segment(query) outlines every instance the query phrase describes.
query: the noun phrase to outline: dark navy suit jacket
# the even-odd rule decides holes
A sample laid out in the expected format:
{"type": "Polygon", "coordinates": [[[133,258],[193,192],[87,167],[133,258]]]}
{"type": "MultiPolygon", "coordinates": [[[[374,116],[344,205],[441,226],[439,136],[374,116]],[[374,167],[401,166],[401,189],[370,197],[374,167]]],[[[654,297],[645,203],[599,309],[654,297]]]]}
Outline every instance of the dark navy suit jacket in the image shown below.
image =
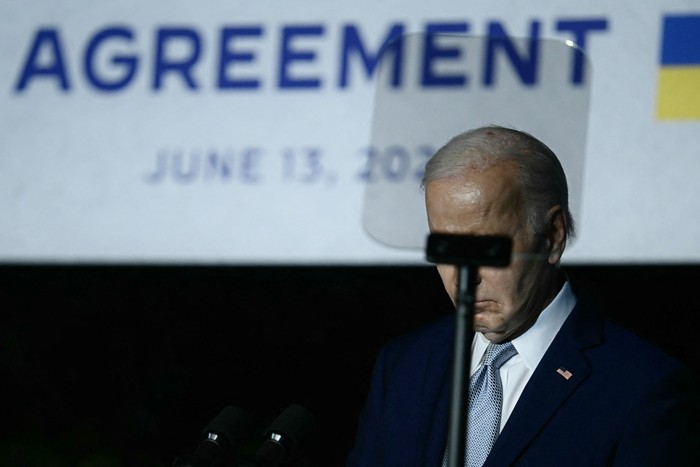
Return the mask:
{"type": "MultiPolygon", "coordinates": [[[[530,379],[486,461],[485,466],[669,466],[700,465],[700,440],[698,436],[698,383],[694,373],[641,338],[606,320],[590,306],[579,302],[562,327],[530,379]],[[557,372],[561,366],[573,374],[568,380],[557,372]]],[[[451,357],[455,315],[450,315],[417,332],[395,340],[383,348],[378,358],[368,399],[362,413],[354,447],[348,456],[347,467],[440,466],[446,445],[451,377],[451,357]]]]}

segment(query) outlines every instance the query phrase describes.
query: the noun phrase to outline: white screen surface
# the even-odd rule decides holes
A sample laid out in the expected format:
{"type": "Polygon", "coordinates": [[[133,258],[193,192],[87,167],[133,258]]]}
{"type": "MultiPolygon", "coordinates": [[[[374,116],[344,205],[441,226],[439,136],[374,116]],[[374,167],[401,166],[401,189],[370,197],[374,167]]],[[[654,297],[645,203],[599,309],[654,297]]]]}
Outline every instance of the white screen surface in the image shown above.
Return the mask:
{"type": "MultiPolygon", "coordinates": [[[[438,30],[483,36],[499,30],[516,37],[575,41],[585,51],[592,68],[584,168],[577,240],[565,254],[566,263],[700,262],[700,153],[700,107],[691,93],[679,101],[677,94],[685,92],[682,78],[668,78],[666,71],[678,71],[678,61],[663,52],[700,13],[692,2],[595,2],[568,7],[544,0],[513,8],[512,2],[445,2],[431,7],[420,2],[338,2],[320,10],[317,2],[303,1],[292,4],[232,2],[150,4],[141,2],[34,1],[31,9],[9,1],[0,2],[0,211],[0,262],[105,262],[265,264],[423,263],[421,249],[396,249],[375,241],[362,226],[367,163],[376,149],[372,136],[376,98],[377,52],[392,34],[438,30]]],[[[399,77],[402,87],[417,83],[405,67],[399,77]]],[[[502,77],[512,73],[507,58],[496,65],[502,77]]],[[[682,68],[692,69],[692,53],[682,68]]],[[[480,86],[479,75],[468,86],[480,86]]],[[[450,59],[441,62],[449,73],[450,59]]]]}

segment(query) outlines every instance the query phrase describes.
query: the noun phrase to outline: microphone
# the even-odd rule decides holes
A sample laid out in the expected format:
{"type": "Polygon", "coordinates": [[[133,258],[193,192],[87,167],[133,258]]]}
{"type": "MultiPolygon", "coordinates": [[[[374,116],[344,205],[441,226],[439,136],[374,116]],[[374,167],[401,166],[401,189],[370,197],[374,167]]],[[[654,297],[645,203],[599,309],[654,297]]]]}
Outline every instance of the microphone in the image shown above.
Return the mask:
{"type": "Polygon", "coordinates": [[[300,446],[302,442],[312,429],[315,420],[313,414],[305,408],[299,405],[291,405],[282,412],[269,426],[265,431],[265,440],[256,453],[256,460],[262,467],[273,467],[292,458],[300,446]]]}
{"type": "Polygon", "coordinates": [[[202,430],[202,440],[192,455],[181,456],[176,459],[172,467],[210,467],[216,465],[223,455],[229,454],[243,441],[252,434],[256,427],[255,420],[248,412],[241,408],[233,406],[227,406],[202,430]]]}

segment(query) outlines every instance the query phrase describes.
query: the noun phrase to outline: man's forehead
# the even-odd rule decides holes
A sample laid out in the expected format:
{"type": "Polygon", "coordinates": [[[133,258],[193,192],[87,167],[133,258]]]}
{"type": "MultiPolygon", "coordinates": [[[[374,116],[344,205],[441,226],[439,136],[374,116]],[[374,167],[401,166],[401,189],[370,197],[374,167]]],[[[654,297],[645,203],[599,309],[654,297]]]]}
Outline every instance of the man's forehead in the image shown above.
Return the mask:
{"type": "Polygon", "coordinates": [[[514,163],[507,161],[501,161],[485,167],[471,166],[465,167],[460,173],[430,181],[426,186],[426,196],[438,191],[443,195],[473,199],[477,195],[491,195],[499,197],[520,192],[520,185],[518,177],[518,168],[514,163]]]}
{"type": "Polygon", "coordinates": [[[426,187],[426,203],[429,225],[432,231],[459,232],[481,234],[499,234],[512,231],[518,225],[524,222],[524,209],[522,192],[515,164],[499,163],[482,170],[468,170],[457,176],[430,181],[426,187]]]}

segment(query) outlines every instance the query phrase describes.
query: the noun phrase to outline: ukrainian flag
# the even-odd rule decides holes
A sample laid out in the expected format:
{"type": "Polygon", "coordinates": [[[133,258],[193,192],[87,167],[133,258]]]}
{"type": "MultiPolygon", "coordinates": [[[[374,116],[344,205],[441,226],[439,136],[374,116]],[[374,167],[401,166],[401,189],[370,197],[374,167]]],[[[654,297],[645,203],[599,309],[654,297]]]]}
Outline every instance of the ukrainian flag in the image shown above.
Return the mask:
{"type": "Polygon", "coordinates": [[[679,120],[700,119],[700,15],[664,16],[663,27],[663,35],[658,87],[656,117],[661,120],[679,120]]]}

